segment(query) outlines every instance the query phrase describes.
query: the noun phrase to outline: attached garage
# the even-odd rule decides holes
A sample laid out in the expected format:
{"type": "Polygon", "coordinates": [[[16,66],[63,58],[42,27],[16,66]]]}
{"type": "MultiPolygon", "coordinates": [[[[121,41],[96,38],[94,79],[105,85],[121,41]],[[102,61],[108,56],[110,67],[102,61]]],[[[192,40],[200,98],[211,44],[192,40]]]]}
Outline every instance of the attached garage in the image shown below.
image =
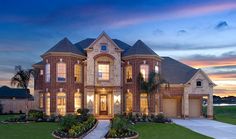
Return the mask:
{"type": "Polygon", "coordinates": [[[163,111],[166,116],[171,117],[177,117],[177,99],[163,99],[163,111]]]}
{"type": "Polygon", "coordinates": [[[201,105],[202,107],[201,103],[201,99],[190,99],[189,102],[189,117],[194,118],[199,118],[201,115],[201,108],[202,110],[201,105]]]}

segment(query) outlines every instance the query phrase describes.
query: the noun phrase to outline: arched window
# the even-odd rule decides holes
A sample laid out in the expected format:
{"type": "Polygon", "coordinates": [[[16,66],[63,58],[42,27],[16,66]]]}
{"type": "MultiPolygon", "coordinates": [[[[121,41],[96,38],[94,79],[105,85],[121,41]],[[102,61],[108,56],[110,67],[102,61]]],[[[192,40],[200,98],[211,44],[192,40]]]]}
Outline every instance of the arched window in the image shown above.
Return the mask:
{"type": "Polygon", "coordinates": [[[66,80],[66,64],[62,62],[58,63],[57,64],[57,81],[60,82],[65,82],[66,80]]]}
{"type": "Polygon", "coordinates": [[[126,112],[132,112],[133,106],[132,108],[133,102],[133,97],[132,93],[128,91],[126,94],[126,112]]]}
{"type": "Polygon", "coordinates": [[[132,66],[130,65],[126,67],[126,73],[125,71],[126,75],[126,81],[127,83],[132,82],[132,66]]]}
{"type": "Polygon", "coordinates": [[[43,102],[44,94],[43,93],[39,93],[39,108],[43,108],[43,102]]]}
{"type": "Polygon", "coordinates": [[[82,70],[81,65],[77,64],[75,64],[74,67],[74,74],[75,82],[80,83],[82,79],[82,70]]]}
{"type": "Polygon", "coordinates": [[[46,106],[45,104],[46,108],[45,106],[46,115],[50,115],[50,93],[46,93],[46,100],[45,98],[46,102],[46,106]]]}
{"type": "Polygon", "coordinates": [[[50,82],[50,64],[46,64],[45,67],[45,82],[50,82]]]}
{"type": "Polygon", "coordinates": [[[197,80],[196,83],[197,88],[198,87],[202,87],[202,81],[201,80],[197,80]]]}
{"type": "Polygon", "coordinates": [[[77,110],[81,108],[82,104],[81,106],[82,103],[81,94],[80,92],[76,92],[74,95],[74,104],[75,112],[77,112],[77,110]]]}
{"type": "Polygon", "coordinates": [[[148,114],[148,106],[147,93],[141,93],[140,96],[140,112],[144,114],[148,114]]]}
{"type": "Polygon", "coordinates": [[[140,72],[142,75],[144,79],[144,81],[147,81],[148,80],[149,70],[149,66],[147,64],[143,64],[141,65],[140,66],[140,72]]]}
{"type": "Polygon", "coordinates": [[[60,115],[65,115],[66,113],[66,94],[64,92],[61,92],[57,93],[57,113],[60,115]]]}

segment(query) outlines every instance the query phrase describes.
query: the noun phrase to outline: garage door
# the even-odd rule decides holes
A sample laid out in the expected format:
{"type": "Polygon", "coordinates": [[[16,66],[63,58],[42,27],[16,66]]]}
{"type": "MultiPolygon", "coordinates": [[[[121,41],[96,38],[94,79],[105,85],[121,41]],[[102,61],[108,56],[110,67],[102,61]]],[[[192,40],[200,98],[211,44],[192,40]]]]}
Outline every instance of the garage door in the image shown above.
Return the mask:
{"type": "Polygon", "coordinates": [[[201,99],[190,99],[189,102],[189,117],[195,118],[199,118],[201,115],[201,99]]]}
{"type": "Polygon", "coordinates": [[[163,99],[163,111],[166,116],[171,117],[177,117],[177,99],[163,99]]]}

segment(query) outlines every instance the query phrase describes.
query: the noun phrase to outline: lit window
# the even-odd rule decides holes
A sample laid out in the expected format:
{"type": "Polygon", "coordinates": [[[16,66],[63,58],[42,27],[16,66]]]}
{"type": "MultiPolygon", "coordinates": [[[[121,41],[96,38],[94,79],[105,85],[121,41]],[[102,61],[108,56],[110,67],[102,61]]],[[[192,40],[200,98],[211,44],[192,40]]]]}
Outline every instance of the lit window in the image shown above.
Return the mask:
{"type": "Polygon", "coordinates": [[[50,115],[50,93],[47,93],[46,96],[46,106],[45,104],[46,115],[50,115]]]}
{"type": "Polygon", "coordinates": [[[40,93],[39,96],[39,108],[43,108],[43,97],[44,97],[43,93],[40,93]]]}
{"type": "Polygon", "coordinates": [[[126,82],[129,83],[127,82],[132,82],[132,66],[127,66],[126,69],[126,82]]]}
{"type": "Polygon", "coordinates": [[[140,72],[142,75],[144,79],[144,81],[147,81],[148,80],[149,70],[149,66],[145,64],[146,65],[140,65],[140,72]]]}
{"type": "Polygon", "coordinates": [[[74,104],[75,112],[77,112],[77,110],[81,108],[81,94],[78,92],[77,91],[74,95],[74,104]]]}
{"type": "Polygon", "coordinates": [[[132,93],[131,92],[127,92],[126,97],[126,112],[132,112],[132,99],[133,101],[132,97],[132,93]]]}
{"type": "Polygon", "coordinates": [[[82,73],[81,75],[82,72],[81,65],[77,64],[75,64],[74,69],[74,74],[75,82],[80,83],[82,78],[81,79],[82,73]]]}
{"type": "Polygon", "coordinates": [[[57,63],[57,81],[60,82],[65,82],[66,80],[66,64],[64,63],[57,63]]]}
{"type": "Polygon", "coordinates": [[[197,81],[196,84],[197,87],[202,87],[202,81],[197,81]]]}
{"type": "Polygon", "coordinates": [[[46,64],[45,69],[45,80],[46,82],[50,82],[50,64],[46,64]]]}
{"type": "Polygon", "coordinates": [[[147,97],[147,93],[141,93],[140,96],[140,112],[144,114],[148,114],[148,106],[147,97]]]}
{"type": "Polygon", "coordinates": [[[158,65],[155,65],[155,73],[159,73],[159,69],[158,65]]]}
{"type": "Polygon", "coordinates": [[[101,51],[107,51],[107,46],[106,45],[102,45],[101,47],[101,51]]]}
{"type": "Polygon", "coordinates": [[[101,80],[109,80],[109,64],[99,64],[98,67],[98,79],[101,80]]]}
{"type": "Polygon", "coordinates": [[[41,68],[40,73],[40,75],[43,75],[43,70],[41,68]]]}
{"type": "Polygon", "coordinates": [[[60,93],[57,93],[57,113],[60,115],[65,115],[66,113],[66,94],[62,92],[58,92],[60,93]]]}

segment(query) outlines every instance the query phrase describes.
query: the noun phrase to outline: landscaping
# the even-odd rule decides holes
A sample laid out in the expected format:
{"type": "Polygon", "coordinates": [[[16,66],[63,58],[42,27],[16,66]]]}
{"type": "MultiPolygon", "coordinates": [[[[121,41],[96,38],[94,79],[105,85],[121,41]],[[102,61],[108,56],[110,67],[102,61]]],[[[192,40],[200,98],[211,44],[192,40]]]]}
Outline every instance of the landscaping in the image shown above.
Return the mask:
{"type": "Polygon", "coordinates": [[[214,119],[218,121],[227,123],[236,125],[236,106],[214,106],[214,119]]]}

